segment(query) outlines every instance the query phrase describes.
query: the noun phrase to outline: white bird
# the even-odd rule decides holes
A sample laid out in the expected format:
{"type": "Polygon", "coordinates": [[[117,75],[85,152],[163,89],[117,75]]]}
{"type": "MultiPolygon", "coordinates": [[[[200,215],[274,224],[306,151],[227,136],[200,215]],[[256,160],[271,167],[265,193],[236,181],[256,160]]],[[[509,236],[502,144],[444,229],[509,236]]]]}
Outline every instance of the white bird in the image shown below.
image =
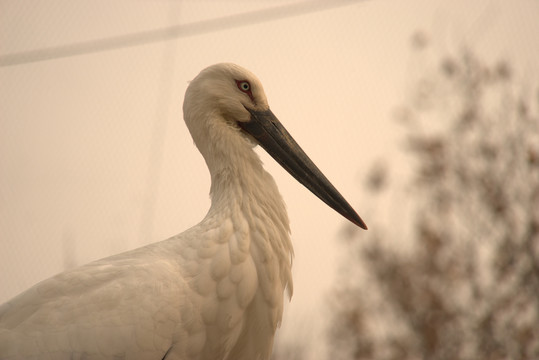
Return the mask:
{"type": "Polygon", "coordinates": [[[129,359],[166,360],[209,359],[268,359],[271,353],[274,335],[282,317],[284,290],[292,294],[291,260],[293,255],[288,218],[282,198],[273,179],[264,169],[253,147],[259,144],[299,181],[330,206],[357,225],[366,229],[362,220],[305,154],[270,110],[260,81],[250,72],[234,64],[224,63],[207,67],[188,86],[183,105],[184,119],[196,145],[204,157],[211,175],[211,209],[199,224],[172,238],[72,269],[39,283],[0,307],[0,359],[129,359]]]}

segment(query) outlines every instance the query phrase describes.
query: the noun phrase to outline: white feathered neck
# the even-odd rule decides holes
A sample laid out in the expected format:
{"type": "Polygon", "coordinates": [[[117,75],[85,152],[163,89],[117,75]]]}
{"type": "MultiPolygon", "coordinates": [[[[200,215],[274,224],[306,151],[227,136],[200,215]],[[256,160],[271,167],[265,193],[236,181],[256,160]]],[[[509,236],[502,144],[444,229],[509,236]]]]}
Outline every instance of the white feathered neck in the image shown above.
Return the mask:
{"type": "Polygon", "coordinates": [[[211,175],[211,188],[210,192],[212,204],[205,220],[224,220],[212,218],[227,216],[231,219],[235,227],[243,231],[248,231],[252,241],[267,258],[277,257],[282,285],[288,287],[289,296],[292,295],[291,263],[293,255],[293,248],[291,243],[289,221],[285,204],[272,176],[264,170],[259,156],[255,153],[253,139],[241,132],[235,121],[245,121],[249,115],[240,93],[234,91],[235,85],[234,80],[248,80],[251,84],[258,109],[268,109],[267,101],[261,84],[254,74],[234,64],[219,64],[203,71],[191,82],[186,92],[184,104],[184,118],[195,143],[205,160],[211,175]]]}

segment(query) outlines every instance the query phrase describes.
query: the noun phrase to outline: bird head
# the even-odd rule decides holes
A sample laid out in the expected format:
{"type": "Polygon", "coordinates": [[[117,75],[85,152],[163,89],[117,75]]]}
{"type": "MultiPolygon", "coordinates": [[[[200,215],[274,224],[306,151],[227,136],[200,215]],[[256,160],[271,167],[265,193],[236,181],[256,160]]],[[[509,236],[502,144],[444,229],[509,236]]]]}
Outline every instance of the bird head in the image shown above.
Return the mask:
{"type": "Polygon", "coordinates": [[[184,118],[195,143],[208,163],[210,170],[218,164],[240,158],[242,153],[251,152],[248,146],[260,145],[283,167],[295,178],[328,205],[355,224],[366,229],[366,225],[342,196],[309,158],[271,111],[261,83],[256,76],[249,71],[237,65],[229,63],[220,63],[204,69],[189,85],[184,100],[184,118]]]}
{"type": "MultiPolygon", "coordinates": [[[[203,135],[206,139],[208,135],[208,127],[219,125],[214,123],[216,116],[224,120],[229,127],[238,130],[237,123],[250,121],[251,117],[249,110],[264,111],[270,109],[260,80],[250,71],[232,63],[220,63],[206,68],[194,79],[190,83],[186,92],[184,103],[184,118],[191,133],[201,130],[205,133],[203,135]]],[[[194,138],[196,144],[201,139],[194,138]]]]}

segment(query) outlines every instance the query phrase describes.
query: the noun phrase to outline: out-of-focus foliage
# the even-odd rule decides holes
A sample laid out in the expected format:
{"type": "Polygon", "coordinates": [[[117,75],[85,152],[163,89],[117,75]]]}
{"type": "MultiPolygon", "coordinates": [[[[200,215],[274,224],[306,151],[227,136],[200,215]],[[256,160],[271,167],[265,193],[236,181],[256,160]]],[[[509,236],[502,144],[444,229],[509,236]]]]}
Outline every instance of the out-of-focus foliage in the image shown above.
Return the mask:
{"type": "MultiPolygon", "coordinates": [[[[331,334],[333,359],[493,359],[539,359],[539,124],[537,87],[516,80],[510,65],[504,61],[490,65],[464,49],[459,55],[427,61],[411,99],[398,117],[406,129],[407,147],[415,168],[409,197],[414,206],[410,231],[395,237],[390,230],[391,225],[370,227],[366,240],[346,242],[352,256],[349,268],[363,268],[366,276],[350,279],[337,290],[336,313],[331,334]],[[411,244],[406,250],[395,250],[395,244],[411,244]]],[[[382,193],[388,189],[388,171],[376,167],[365,184],[371,192],[382,193]]],[[[429,49],[425,35],[417,35],[412,41],[419,56],[429,49]]],[[[355,239],[357,232],[345,231],[345,235],[355,239]]]]}

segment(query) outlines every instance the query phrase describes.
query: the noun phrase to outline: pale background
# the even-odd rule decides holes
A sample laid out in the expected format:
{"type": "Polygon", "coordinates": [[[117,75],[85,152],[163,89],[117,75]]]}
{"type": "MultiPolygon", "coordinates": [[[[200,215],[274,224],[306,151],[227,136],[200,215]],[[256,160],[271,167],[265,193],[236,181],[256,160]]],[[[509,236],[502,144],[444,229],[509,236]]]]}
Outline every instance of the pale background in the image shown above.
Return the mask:
{"type": "MultiPolygon", "coordinates": [[[[410,35],[419,30],[425,32],[439,53],[455,54],[466,44],[486,59],[511,61],[521,78],[537,82],[539,71],[539,2],[530,0],[499,1],[395,1],[165,1],[55,0],[31,1],[1,0],[0,5],[0,225],[0,303],[38,282],[70,267],[170,237],[199,222],[209,208],[209,177],[203,160],[195,148],[183,122],[181,108],[186,85],[204,67],[222,61],[233,61],[253,71],[262,80],[273,111],[314,161],[373,229],[377,221],[369,216],[373,211],[360,185],[371,164],[387,158],[394,171],[393,178],[406,178],[408,166],[402,155],[400,129],[394,120],[396,108],[406,100],[413,72],[419,70],[410,51],[410,35]],[[180,26],[174,38],[132,46],[30,63],[12,64],[36,55],[23,52],[34,50],[59,47],[88,42],[98,50],[104,39],[136,34],[125,39],[139,39],[155,29],[180,26]]],[[[288,206],[296,255],[294,263],[295,294],[287,308],[280,335],[281,341],[302,341],[308,343],[308,358],[324,358],[324,327],[330,319],[329,304],[332,283],[345,272],[337,271],[344,256],[337,236],[346,221],[302,187],[260,150],[267,169],[273,174],[288,206]]],[[[405,207],[396,200],[387,204],[390,213],[405,212],[405,207]]]]}

